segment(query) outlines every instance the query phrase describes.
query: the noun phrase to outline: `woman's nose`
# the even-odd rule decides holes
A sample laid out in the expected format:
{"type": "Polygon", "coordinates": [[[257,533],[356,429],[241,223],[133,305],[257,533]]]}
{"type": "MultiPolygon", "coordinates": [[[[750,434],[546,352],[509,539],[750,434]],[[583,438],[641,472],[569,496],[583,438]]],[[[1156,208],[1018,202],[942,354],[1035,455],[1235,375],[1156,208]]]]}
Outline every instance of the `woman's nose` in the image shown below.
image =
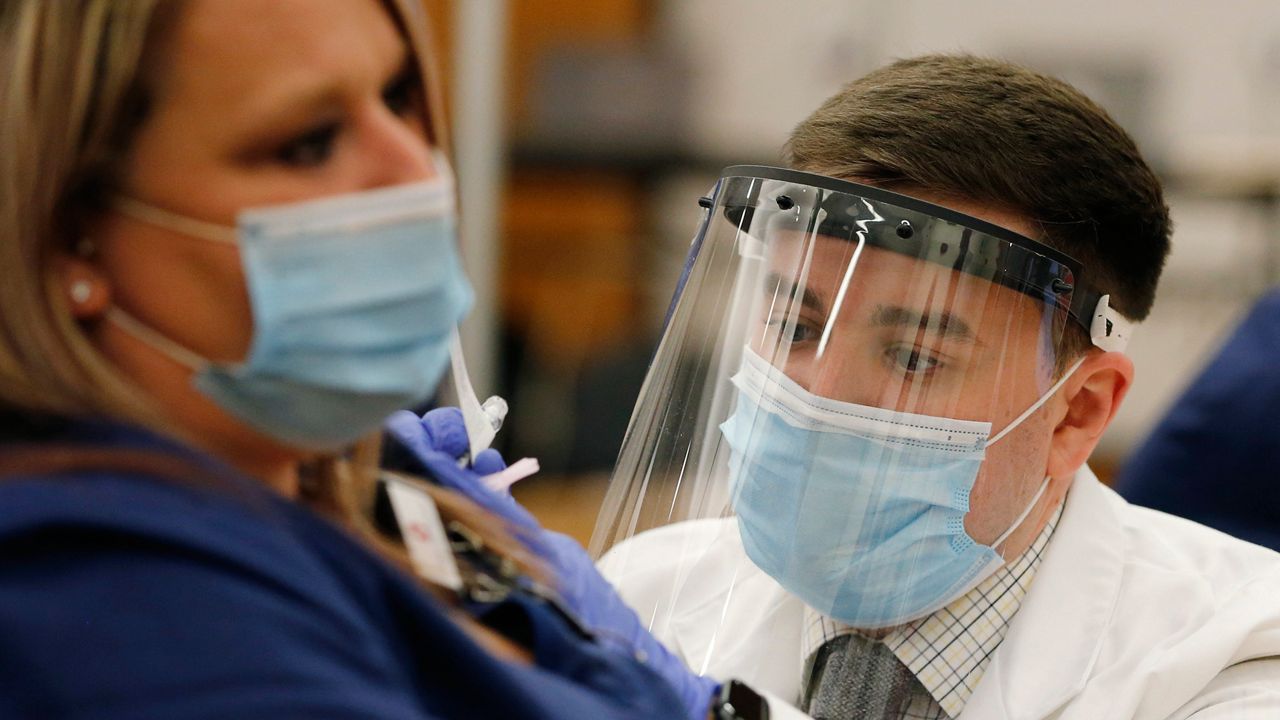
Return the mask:
{"type": "Polygon", "coordinates": [[[365,188],[374,188],[432,179],[444,170],[438,165],[425,131],[418,122],[408,120],[383,108],[370,112],[366,120],[364,163],[365,188]]]}

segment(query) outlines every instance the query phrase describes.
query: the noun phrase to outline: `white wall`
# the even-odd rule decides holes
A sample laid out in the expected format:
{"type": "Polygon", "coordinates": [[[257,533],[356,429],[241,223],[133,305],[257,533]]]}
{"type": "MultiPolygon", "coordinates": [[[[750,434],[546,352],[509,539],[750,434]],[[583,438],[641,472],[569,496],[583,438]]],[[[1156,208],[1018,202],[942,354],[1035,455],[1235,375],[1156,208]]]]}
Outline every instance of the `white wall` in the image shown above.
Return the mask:
{"type": "Polygon", "coordinates": [[[1176,143],[1211,135],[1280,135],[1280,3],[1275,0],[1167,0],[1158,3],[1129,0],[1084,0],[1025,2],[998,0],[672,0],[664,5],[663,33],[690,59],[696,99],[694,140],[711,152],[771,151],[799,119],[842,84],[888,59],[935,51],[967,51],[1025,61],[1053,57],[1086,61],[1121,60],[1147,64],[1153,72],[1151,130],[1157,143],[1176,143]]]}

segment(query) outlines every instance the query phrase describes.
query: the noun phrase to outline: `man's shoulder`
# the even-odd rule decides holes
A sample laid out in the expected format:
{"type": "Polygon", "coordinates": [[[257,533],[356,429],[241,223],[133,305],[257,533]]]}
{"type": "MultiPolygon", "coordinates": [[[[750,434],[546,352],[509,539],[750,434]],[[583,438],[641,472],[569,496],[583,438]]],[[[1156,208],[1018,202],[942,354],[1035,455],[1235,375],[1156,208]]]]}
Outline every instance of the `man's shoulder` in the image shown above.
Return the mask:
{"type": "MultiPolygon", "coordinates": [[[[1255,717],[1271,717],[1280,691],[1273,674],[1280,660],[1280,579],[1280,553],[1238,539],[1192,521],[1132,505],[1109,491],[1123,537],[1121,583],[1110,612],[1109,631],[1099,648],[1092,681],[1100,691],[1124,694],[1127,681],[1116,687],[1109,678],[1144,678],[1132,700],[1143,697],[1155,707],[1163,707],[1158,717],[1232,717],[1237,702],[1271,709],[1255,717]]],[[[1116,695],[1099,702],[1117,702],[1116,695]]]]}
{"type": "Polygon", "coordinates": [[[1109,491],[1125,536],[1127,563],[1183,576],[1206,583],[1218,593],[1227,592],[1256,580],[1273,581],[1280,590],[1280,553],[1240,539],[1196,522],[1160,511],[1133,505],[1109,491]]]}

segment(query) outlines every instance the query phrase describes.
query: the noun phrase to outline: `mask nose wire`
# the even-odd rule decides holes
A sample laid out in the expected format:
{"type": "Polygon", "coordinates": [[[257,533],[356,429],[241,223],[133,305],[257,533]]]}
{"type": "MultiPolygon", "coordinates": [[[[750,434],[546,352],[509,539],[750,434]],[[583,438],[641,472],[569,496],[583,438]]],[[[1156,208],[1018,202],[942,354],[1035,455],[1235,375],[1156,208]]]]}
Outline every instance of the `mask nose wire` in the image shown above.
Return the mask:
{"type": "Polygon", "coordinates": [[[997,442],[1023,422],[1047,402],[1067,381],[1078,369],[1086,358],[1082,356],[1061,378],[1034,403],[997,433],[988,440],[986,446],[989,447],[997,442]]]}

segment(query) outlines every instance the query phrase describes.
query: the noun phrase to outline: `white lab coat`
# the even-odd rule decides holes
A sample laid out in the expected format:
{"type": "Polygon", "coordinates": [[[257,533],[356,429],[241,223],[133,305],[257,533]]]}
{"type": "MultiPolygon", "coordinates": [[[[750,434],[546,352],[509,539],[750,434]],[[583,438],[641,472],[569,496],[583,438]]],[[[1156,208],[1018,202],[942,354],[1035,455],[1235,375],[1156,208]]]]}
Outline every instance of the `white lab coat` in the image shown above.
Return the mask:
{"type": "MultiPolygon", "coordinates": [[[[1124,718],[1137,720],[1254,718],[1280,720],[1280,555],[1191,522],[1131,505],[1100,483],[1086,466],[1074,481],[1061,519],[1022,606],[962,714],[965,720],[1104,720],[1124,718]]],[[[601,568],[657,635],[695,670],[720,678],[734,677],[793,702],[800,696],[802,604],[746,559],[732,518],[681,523],[639,535],[613,549],[601,561],[601,568]]]]}

